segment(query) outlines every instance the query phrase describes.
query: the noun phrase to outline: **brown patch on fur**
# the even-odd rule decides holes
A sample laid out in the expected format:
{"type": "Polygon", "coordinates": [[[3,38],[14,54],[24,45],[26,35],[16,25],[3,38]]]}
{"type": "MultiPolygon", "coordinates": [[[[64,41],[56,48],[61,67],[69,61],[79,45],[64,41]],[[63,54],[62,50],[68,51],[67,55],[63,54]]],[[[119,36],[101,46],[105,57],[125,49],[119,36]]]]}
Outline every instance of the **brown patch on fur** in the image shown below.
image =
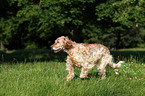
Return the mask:
{"type": "Polygon", "coordinates": [[[65,48],[68,49],[72,48],[72,41],[68,40],[66,44],[65,48]]]}

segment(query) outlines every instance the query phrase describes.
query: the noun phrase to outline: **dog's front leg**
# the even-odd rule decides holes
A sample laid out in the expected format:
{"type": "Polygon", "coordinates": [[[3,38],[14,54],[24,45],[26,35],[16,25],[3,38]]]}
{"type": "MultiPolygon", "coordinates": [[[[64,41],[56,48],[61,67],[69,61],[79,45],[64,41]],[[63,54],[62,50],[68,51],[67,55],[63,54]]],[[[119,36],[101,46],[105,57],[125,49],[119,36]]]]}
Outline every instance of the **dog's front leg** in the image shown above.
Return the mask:
{"type": "Polygon", "coordinates": [[[68,69],[69,73],[67,76],[67,81],[69,81],[74,78],[75,74],[74,76],[74,71],[75,67],[73,65],[68,69]]]}
{"type": "Polygon", "coordinates": [[[90,71],[94,66],[94,64],[90,64],[86,63],[87,66],[83,66],[81,70],[80,78],[88,78],[88,74],[90,71]]]}
{"type": "Polygon", "coordinates": [[[82,67],[81,71],[80,78],[88,78],[88,74],[90,70],[89,68],[84,68],[82,67]]]}
{"type": "Polygon", "coordinates": [[[69,57],[68,55],[66,62],[66,69],[69,73],[67,76],[67,81],[69,81],[74,78],[75,74],[74,76],[74,71],[75,67],[70,58],[69,57]]]}

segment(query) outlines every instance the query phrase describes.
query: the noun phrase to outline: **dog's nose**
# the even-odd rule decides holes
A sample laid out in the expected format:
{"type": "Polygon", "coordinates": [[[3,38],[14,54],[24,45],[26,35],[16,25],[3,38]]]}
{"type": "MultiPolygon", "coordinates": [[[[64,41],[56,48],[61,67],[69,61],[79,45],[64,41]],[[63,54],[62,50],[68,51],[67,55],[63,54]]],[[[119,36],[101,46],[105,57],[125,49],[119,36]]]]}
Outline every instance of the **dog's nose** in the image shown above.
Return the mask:
{"type": "Polygon", "coordinates": [[[53,50],[53,46],[52,45],[50,46],[51,50],[53,50]]]}
{"type": "Polygon", "coordinates": [[[53,45],[49,46],[52,47],[53,47],[53,45]]]}

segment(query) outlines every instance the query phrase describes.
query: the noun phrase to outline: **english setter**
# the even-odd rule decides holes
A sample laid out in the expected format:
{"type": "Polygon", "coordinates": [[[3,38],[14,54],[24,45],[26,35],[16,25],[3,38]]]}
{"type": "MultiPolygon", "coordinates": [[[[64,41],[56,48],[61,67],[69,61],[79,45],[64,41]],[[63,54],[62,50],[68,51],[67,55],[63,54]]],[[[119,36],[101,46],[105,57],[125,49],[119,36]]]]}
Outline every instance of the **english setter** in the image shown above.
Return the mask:
{"type": "Polygon", "coordinates": [[[58,51],[63,50],[68,54],[66,62],[66,70],[68,70],[69,74],[67,76],[67,81],[68,81],[74,78],[74,71],[75,67],[77,67],[81,68],[81,71],[80,78],[88,78],[88,76],[87,76],[90,70],[95,66],[97,66],[97,68],[99,71],[99,75],[102,75],[102,79],[106,77],[106,67],[109,66],[113,68],[114,68],[115,73],[118,74],[117,70],[115,70],[115,68],[119,68],[121,67],[121,63],[124,63],[124,61],[121,61],[117,63],[118,64],[113,63],[113,58],[108,49],[108,48],[103,45],[99,44],[91,44],[77,43],[72,41],[67,37],[62,36],[56,39],[54,44],[52,45],[51,46],[55,53],[56,52],[60,52],[58,51]]]}

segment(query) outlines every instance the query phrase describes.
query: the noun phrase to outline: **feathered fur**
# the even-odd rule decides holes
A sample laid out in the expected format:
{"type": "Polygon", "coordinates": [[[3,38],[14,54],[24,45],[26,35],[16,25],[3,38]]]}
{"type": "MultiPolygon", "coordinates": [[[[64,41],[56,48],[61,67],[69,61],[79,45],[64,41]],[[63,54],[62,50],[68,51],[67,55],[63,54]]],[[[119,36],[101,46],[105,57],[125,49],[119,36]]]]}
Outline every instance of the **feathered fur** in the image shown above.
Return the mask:
{"type": "MultiPolygon", "coordinates": [[[[99,44],[91,44],[77,43],[72,41],[67,37],[61,36],[55,40],[55,43],[51,46],[54,51],[57,52],[61,50],[63,50],[68,54],[66,62],[66,66],[69,73],[67,77],[67,81],[68,81],[74,78],[74,71],[75,67],[77,67],[81,68],[81,71],[80,78],[88,78],[88,73],[94,66],[98,66],[97,67],[99,71],[99,74],[103,76],[101,77],[104,78],[106,77],[106,67],[109,66],[112,68],[119,68],[121,67],[121,63],[124,63],[124,61],[121,61],[117,63],[118,64],[113,63],[113,58],[108,49],[108,48],[103,45],[99,44]]],[[[115,71],[117,70],[114,70],[117,75],[119,73],[115,71]]]]}

